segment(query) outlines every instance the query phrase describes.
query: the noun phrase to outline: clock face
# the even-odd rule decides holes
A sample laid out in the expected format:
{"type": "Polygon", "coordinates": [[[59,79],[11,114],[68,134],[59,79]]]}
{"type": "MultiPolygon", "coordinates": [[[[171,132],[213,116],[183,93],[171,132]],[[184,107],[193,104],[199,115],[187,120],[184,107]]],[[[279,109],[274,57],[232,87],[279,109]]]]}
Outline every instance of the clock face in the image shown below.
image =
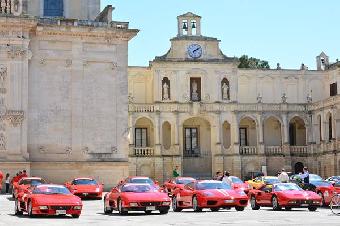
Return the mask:
{"type": "Polygon", "coordinates": [[[200,58],[202,55],[202,47],[200,45],[196,44],[191,44],[188,48],[188,53],[191,58],[200,58]]]}

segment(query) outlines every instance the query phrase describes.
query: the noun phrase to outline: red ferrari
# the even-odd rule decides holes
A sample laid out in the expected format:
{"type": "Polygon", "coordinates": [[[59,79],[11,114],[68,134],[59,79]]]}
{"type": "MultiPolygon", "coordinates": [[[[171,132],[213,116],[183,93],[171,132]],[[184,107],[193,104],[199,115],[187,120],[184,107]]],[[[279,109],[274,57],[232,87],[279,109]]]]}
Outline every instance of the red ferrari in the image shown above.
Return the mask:
{"type": "Polygon", "coordinates": [[[77,178],[69,182],[65,183],[65,186],[70,190],[72,194],[76,195],[82,198],[89,198],[102,199],[103,188],[103,184],[101,184],[97,183],[97,181],[91,178],[77,178]]]}
{"type": "Polygon", "coordinates": [[[174,190],[178,188],[182,188],[183,189],[185,185],[196,180],[197,179],[195,179],[191,177],[178,177],[169,180],[165,182],[163,186],[165,190],[168,194],[170,196],[171,196],[174,190]]]}
{"type": "Polygon", "coordinates": [[[231,185],[233,189],[236,189],[243,190],[247,195],[250,189],[251,189],[251,185],[250,185],[247,183],[246,183],[239,178],[235,176],[230,176],[229,178],[231,181],[232,182],[231,185]]]}
{"type": "Polygon", "coordinates": [[[209,208],[213,211],[217,211],[221,208],[229,208],[234,207],[238,211],[243,211],[248,203],[248,196],[241,190],[233,190],[231,186],[221,181],[207,180],[201,181],[195,181],[185,185],[183,189],[179,188],[174,191],[172,201],[172,207],[175,212],[179,212],[185,209],[193,208],[195,212],[200,212],[204,208],[209,208]]]}
{"type": "Polygon", "coordinates": [[[13,183],[12,196],[13,198],[17,198],[18,194],[18,193],[22,192],[26,193],[28,192],[30,187],[39,185],[40,184],[44,184],[46,183],[42,178],[38,177],[25,177],[23,178],[17,182],[13,183]]]}
{"type": "Polygon", "coordinates": [[[82,210],[82,202],[80,198],[74,195],[65,187],[61,185],[43,184],[31,188],[32,191],[28,193],[18,193],[18,199],[15,200],[15,215],[22,215],[24,211],[31,217],[38,215],[70,215],[74,218],[79,218],[82,210]]]}
{"type": "Polygon", "coordinates": [[[166,193],[160,191],[152,185],[146,184],[137,184],[127,183],[125,184],[121,184],[114,188],[108,193],[104,197],[104,213],[108,214],[113,212],[113,210],[117,210],[122,215],[128,214],[128,211],[143,211],[147,214],[151,214],[152,211],[158,211],[162,214],[167,214],[170,208],[171,200],[166,193]]]}
{"type": "Polygon", "coordinates": [[[314,192],[310,191],[306,191],[301,188],[297,185],[293,183],[280,183],[270,186],[263,185],[259,190],[250,190],[249,194],[251,206],[252,210],[257,210],[261,207],[273,207],[274,210],[280,210],[283,206],[286,210],[290,210],[293,208],[308,208],[309,211],[314,211],[322,205],[322,200],[319,195],[314,192]]]}

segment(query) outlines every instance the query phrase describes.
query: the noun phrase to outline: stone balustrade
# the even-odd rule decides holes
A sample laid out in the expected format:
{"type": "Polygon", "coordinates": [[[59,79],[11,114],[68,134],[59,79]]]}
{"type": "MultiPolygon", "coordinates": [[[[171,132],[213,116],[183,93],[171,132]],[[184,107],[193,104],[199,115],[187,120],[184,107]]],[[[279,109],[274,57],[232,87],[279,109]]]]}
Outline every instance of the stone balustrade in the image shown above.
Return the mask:
{"type": "Polygon", "coordinates": [[[281,146],[266,146],[265,149],[265,154],[268,155],[281,155],[283,154],[283,150],[281,146]]]}
{"type": "Polygon", "coordinates": [[[240,155],[256,155],[257,153],[257,147],[255,146],[240,146],[240,155]]]}
{"type": "Polygon", "coordinates": [[[0,15],[3,14],[7,15],[11,15],[18,16],[22,14],[22,0],[0,0],[0,15]]]}
{"type": "Polygon", "coordinates": [[[133,150],[133,156],[142,157],[146,157],[155,155],[154,154],[154,148],[148,147],[141,148],[139,147],[134,147],[133,150]]]}
{"type": "Polygon", "coordinates": [[[296,156],[307,156],[308,154],[308,146],[290,146],[290,151],[291,155],[296,156]]]}

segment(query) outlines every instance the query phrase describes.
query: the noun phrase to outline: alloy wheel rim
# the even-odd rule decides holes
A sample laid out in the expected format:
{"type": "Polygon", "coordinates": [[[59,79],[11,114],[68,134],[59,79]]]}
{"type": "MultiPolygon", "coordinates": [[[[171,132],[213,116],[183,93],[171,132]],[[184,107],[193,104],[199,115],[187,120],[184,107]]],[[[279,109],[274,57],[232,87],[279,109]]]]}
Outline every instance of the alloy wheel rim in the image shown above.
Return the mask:
{"type": "Polygon", "coordinates": [[[251,206],[254,207],[255,207],[255,198],[253,196],[251,199],[251,206]]]}
{"type": "Polygon", "coordinates": [[[177,208],[177,201],[175,197],[174,197],[172,202],[172,206],[174,210],[177,208]]]}
{"type": "Polygon", "coordinates": [[[196,211],[197,209],[197,201],[196,197],[194,197],[193,202],[193,206],[196,211]]]}
{"type": "Polygon", "coordinates": [[[19,212],[18,211],[18,204],[16,199],[15,204],[15,213],[19,212]]]}
{"type": "Polygon", "coordinates": [[[122,212],[122,203],[120,199],[119,201],[119,205],[118,209],[119,207],[119,212],[122,212]]]}
{"type": "Polygon", "coordinates": [[[275,196],[273,199],[273,207],[276,208],[277,208],[277,200],[275,196]]]}

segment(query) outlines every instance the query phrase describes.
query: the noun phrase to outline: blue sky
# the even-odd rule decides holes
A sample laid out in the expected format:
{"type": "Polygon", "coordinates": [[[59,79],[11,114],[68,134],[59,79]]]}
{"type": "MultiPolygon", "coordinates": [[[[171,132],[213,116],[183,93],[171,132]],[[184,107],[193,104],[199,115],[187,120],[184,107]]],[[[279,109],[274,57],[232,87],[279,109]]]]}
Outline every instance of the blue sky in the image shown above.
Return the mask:
{"type": "Polygon", "coordinates": [[[202,16],[202,34],[206,36],[215,37],[221,40],[221,50],[228,56],[240,56],[244,54],[269,61],[272,68],[276,67],[277,62],[281,63],[282,68],[298,68],[303,61],[310,69],[315,69],[315,56],[324,51],[330,57],[331,63],[340,57],[340,26],[340,1],[336,0],[255,0],[144,0],[102,0],[102,8],[109,4],[116,8],[113,14],[113,20],[130,21],[130,28],[137,28],[141,32],[130,42],[129,51],[129,66],[148,66],[150,60],[166,53],[170,46],[169,39],[177,35],[177,25],[176,16],[190,11],[202,16]]]}

